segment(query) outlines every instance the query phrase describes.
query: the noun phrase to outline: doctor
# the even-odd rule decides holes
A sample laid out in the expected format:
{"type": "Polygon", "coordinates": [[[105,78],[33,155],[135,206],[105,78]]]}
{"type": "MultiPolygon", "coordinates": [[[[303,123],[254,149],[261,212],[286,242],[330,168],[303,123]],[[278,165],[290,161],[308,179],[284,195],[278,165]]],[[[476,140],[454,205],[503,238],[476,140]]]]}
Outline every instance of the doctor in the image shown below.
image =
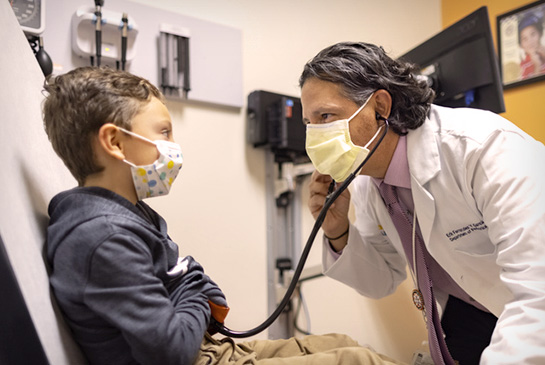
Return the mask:
{"type": "Polygon", "coordinates": [[[426,84],[412,77],[413,66],[389,58],[381,47],[363,43],[339,43],[324,49],[305,65],[300,81],[304,120],[307,125],[307,151],[317,171],[311,178],[309,208],[315,219],[324,204],[331,181],[342,182],[356,169],[373,148],[377,147],[354,181],[351,194],[346,189],[329,210],[323,225],[324,239],[323,261],[325,274],[354,288],[365,297],[379,298],[391,294],[406,278],[406,264],[416,287],[412,297],[427,319],[431,355],[435,363],[486,364],[545,364],[545,154],[545,147],[508,121],[490,112],[465,108],[453,109],[431,105],[435,94],[426,84]],[[351,222],[348,215],[350,202],[354,205],[355,221],[351,222]]]}

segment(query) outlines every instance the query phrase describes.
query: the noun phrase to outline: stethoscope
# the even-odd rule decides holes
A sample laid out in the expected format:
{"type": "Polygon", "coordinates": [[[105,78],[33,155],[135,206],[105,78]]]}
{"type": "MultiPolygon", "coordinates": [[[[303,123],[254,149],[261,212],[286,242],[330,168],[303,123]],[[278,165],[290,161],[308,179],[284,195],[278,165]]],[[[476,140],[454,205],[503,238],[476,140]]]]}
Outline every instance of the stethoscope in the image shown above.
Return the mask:
{"type": "Polygon", "coordinates": [[[376,118],[385,122],[385,129],[378,141],[361,164],[349,176],[335,191],[336,185],[334,180],[329,187],[329,193],[322,209],[317,218],[303,250],[292,279],[288,288],[282,300],[279,304],[276,309],[263,323],[252,329],[245,331],[235,331],[228,328],[218,322],[212,317],[211,324],[220,334],[235,338],[244,338],[253,336],[267,329],[278,317],[284,310],[297,286],[301,274],[317,234],[322,225],[328,210],[335,200],[347,189],[349,185],[359,173],[363,167],[374,153],[388,132],[389,126],[388,120],[377,113],[376,118]]]}

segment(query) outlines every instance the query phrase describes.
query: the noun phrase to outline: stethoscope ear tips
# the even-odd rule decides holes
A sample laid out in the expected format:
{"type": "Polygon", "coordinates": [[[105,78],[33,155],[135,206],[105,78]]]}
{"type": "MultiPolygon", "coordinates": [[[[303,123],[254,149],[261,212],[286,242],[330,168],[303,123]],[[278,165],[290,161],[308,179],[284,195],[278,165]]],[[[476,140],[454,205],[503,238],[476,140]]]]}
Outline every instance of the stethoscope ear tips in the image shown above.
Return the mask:
{"type": "Polygon", "coordinates": [[[376,116],[376,120],[386,120],[385,118],[381,116],[377,111],[375,115],[376,116]]]}

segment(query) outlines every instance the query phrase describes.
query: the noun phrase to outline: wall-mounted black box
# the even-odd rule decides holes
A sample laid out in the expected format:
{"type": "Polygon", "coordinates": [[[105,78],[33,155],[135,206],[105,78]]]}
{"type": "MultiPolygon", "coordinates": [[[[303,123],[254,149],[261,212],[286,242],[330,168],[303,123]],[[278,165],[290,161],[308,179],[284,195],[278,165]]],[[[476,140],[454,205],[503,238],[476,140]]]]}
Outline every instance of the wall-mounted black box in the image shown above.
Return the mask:
{"type": "Polygon", "coordinates": [[[270,148],[275,155],[276,162],[293,162],[300,163],[309,161],[305,149],[305,142],[306,128],[302,121],[302,108],[300,98],[261,90],[252,91],[248,96],[247,121],[247,141],[255,147],[270,148]]]}

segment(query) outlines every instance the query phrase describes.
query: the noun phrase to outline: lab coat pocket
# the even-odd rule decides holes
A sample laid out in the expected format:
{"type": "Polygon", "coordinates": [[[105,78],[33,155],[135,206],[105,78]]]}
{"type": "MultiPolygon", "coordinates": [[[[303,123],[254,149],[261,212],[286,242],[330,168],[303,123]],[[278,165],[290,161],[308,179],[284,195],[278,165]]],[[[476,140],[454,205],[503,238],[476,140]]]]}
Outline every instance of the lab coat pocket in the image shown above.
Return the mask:
{"type": "Polygon", "coordinates": [[[458,245],[453,249],[457,252],[473,257],[478,257],[482,258],[489,257],[495,257],[496,253],[496,247],[488,241],[476,240],[470,238],[466,240],[463,244],[458,245]]]}
{"type": "Polygon", "coordinates": [[[481,222],[472,223],[465,225],[446,234],[455,251],[474,257],[482,257],[494,255],[496,252],[496,247],[490,242],[490,238],[488,236],[488,228],[484,222],[480,221],[481,222]]]}

